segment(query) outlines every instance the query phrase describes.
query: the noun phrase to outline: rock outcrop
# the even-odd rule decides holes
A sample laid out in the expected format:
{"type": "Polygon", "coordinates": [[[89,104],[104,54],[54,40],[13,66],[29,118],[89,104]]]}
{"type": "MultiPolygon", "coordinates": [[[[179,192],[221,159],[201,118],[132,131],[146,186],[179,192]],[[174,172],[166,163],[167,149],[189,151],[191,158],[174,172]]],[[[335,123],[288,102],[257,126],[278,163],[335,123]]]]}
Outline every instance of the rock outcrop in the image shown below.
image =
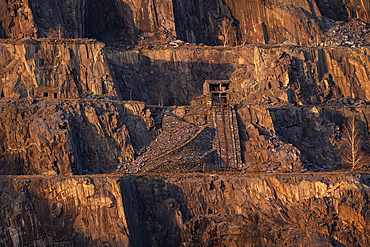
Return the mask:
{"type": "Polygon", "coordinates": [[[362,133],[366,140],[369,132],[368,121],[368,107],[363,101],[369,101],[368,74],[368,47],[355,48],[341,47],[335,49],[328,47],[313,48],[288,46],[248,46],[231,48],[183,45],[175,48],[161,46],[157,47],[118,51],[108,50],[107,56],[113,67],[124,98],[131,97],[155,104],[162,102],[166,105],[171,104],[187,104],[191,98],[202,94],[202,86],[205,79],[230,79],[233,83],[234,101],[239,103],[238,110],[244,159],[246,164],[257,164],[257,170],[278,171],[302,170],[302,163],[309,169],[332,169],[339,160],[338,156],[342,126],[351,115],[355,114],[360,123],[362,133]],[[321,104],[317,110],[313,104],[321,104]]]}
{"type": "Polygon", "coordinates": [[[9,1],[3,0],[0,3],[0,38],[9,38],[13,39],[29,37],[37,37],[37,32],[38,30],[35,24],[35,21],[33,17],[33,11],[30,5],[30,1],[26,0],[13,0],[9,1]]]}
{"type": "Polygon", "coordinates": [[[348,172],[350,166],[340,159],[340,148],[345,140],[342,129],[348,118],[354,117],[363,140],[362,151],[369,154],[370,112],[370,54],[370,0],[314,0],[191,0],[0,0],[0,135],[0,246],[311,246],[370,246],[370,218],[369,211],[370,177],[367,167],[354,166],[356,172],[348,172]],[[206,80],[224,80],[218,83],[204,84],[206,80]],[[216,173],[223,168],[228,173],[216,173]]]}

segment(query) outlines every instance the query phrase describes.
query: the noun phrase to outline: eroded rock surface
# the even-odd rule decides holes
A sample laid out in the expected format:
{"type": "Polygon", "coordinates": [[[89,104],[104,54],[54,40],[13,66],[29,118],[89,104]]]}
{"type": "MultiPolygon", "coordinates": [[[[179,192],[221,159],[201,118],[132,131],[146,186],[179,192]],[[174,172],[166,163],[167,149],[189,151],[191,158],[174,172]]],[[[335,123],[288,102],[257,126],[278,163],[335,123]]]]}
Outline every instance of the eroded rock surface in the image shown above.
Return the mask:
{"type": "Polygon", "coordinates": [[[239,105],[237,109],[240,119],[240,133],[243,153],[245,157],[245,162],[252,164],[257,164],[258,169],[270,171],[274,168],[276,170],[291,170],[292,168],[301,169],[300,164],[304,164],[305,168],[312,170],[322,169],[329,170],[335,168],[341,161],[339,156],[340,146],[343,140],[342,127],[351,116],[354,116],[357,122],[361,137],[365,140],[364,150],[368,149],[369,125],[369,105],[358,105],[344,104],[340,102],[333,101],[326,104],[301,106],[287,105],[271,105],[251,104],[239,105]],[[267,167],[264,166],[266,161],[267,167]]]}

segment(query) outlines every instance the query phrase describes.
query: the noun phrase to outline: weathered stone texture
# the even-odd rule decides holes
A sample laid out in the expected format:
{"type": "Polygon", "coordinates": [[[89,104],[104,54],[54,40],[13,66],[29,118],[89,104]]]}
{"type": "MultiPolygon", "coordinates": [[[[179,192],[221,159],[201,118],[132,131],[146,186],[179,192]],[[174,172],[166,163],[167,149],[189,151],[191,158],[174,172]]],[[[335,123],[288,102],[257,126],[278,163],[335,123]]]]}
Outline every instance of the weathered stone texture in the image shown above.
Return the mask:
{"type": "Polygon", "coordinates": [[[369,137],[370,129],[369,121],[370,117],[369,113],[370,107],[365,105],[351,105],[332,102],[327,104],[298,106],[288,105],[283,106],[279,105],[274,106],[270,106],[258,104],[246,104],[238,106],[237,111],[240,118],[240,129],[243,152],[245,156],[245,162],[256,165],[255,170],[279,171],[292,169],[297,170],[301,169],[302,162],[308,170],[334,169],[336,165],[341,163],[339,155],[343,126],[351,116],[355,116],[362,137],[365,141],[364,151],[368,148],[366,141],[369,137]]]}
{"type": "Polygon", "coordinates": [[[37,178],[19,181],[10,179],[1,179],[1,201],[0,226],[1,244],[5,246],[24,246],[31,245],[36,246],[55,245],[60,246],[71,245],[87,245],[100,246],[106,243],[122,246],[129,246],[129,233],[119,185],[116,180],[108,179],[94,179],[86,177],[78,179],[47,179],[37,178]]]}
{"type": "Polygon", "coordinates": [[[152,104],[158,104],[162,102],[166,105],[189,105],[191,99],[202,94],[203,84],[206,79],[228,79],[234,70],[233,66],[234,54],[230,52],[222,52],[222,49],[204,49],[200,47],[192,48],[183,47],[178,49],[167,48],[155,49],[141,49],[125,51],[119,51],[107,50],[106,54],[108,59],[112,64],[117,79],[117,83],[124,99],[132,99],[136,100],[141,99],[152,104]]]}
{"type": "MultiPolygon", "coordinates": [[[[368,124],[370,117],[370,106],[351,106],[339,104],[324,105],[308,107],[299,107],[295,109],[289,108],[274,108],[270,109],[271,116],[273,120],[276,133],[283,138],[287,142],[296,146],[312,165],[328,169],[332,168],[333,164],[341,162],[339,154],[342,137],[341,131],[343,126],[350,117],[354,116],[358,124],[361,137],[365,142],[369,139],[370,127],[368,124]]],[[[369,146],[365,145],[363,150],[367,152],[369,146]]]]}
{"type": "Polygon", "coordinates": [[[335,20],[344,21],[350,21],[356,19],[362,20],[363,22],[368,23],[370,22],[370,2],[365,0],[344,1],[340,0],[316,0],[315,2],[320,10],[321,14],[335,20]]]}

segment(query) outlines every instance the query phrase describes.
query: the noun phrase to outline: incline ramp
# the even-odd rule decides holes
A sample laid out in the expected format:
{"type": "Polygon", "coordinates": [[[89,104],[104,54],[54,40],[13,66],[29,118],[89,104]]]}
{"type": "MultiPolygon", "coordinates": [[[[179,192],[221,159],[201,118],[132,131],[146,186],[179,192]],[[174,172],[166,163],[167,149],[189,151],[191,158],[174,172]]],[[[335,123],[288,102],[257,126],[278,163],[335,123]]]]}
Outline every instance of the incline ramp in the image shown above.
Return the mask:
{"type": "Polygon", "coordinates": [[[228,106],[222,106],[217,107],[212,107],[210,114],[210,126],[213,126],[216,130],[213,146],[218,154],[218,164],[221,170],[232,170],[240,168],[242,166],[239,133],[235,111],[228,106]]]}
{"type": "Polygon", "coordinates": [[[208,152],[212,151],[212,141],[215,135],[213,128],[205,127],[200,127],[198,131],[190,138],[186,141],[182,143],[178,146],[149,160],[146,161],[147,168],[153,167],[160,165],[164,162],[178,163],[182,163],[190,160],[200,158],[204,156],[208,152]],[[181,157],[181,160],[175,160],[180,157],[181,157]]]}

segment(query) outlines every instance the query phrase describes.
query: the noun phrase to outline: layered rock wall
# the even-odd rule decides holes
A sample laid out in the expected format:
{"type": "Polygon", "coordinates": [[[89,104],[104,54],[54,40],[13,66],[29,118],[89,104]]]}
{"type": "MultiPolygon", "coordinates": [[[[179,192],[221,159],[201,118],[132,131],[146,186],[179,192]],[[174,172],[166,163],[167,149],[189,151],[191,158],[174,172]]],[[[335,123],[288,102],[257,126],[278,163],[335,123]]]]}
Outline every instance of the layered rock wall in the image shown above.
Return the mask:
{"type": "MultiPolygon", "coordinates": [[[[223,53],[221,49],[204,49],[201,47],[188,48],[184,47],[179,49],[168,48],[158,49],[143,49],[124,51],[107,50],[106,54],[109,61],[112,65],[116,76],[118,85],[124,99],[131,99],[135,100],[142,99],[151,104],[158,104],[162,101],[166,105],[186,105],[190,104],[190,100],[196,96],[202,95],[202,85],[206,79],[228,79],[234,70],[233,63],[236,59],[232,52],[227,52],[223,53]]],[[[247,48],[244,52],[248,54],[249,50],[247,48]]]]}
{"type": "Polygon", "coordinates": [[[1,202],[0,231],[2,245],[9,246],[18,246],[33,245],[37,246],[52,245],[93,245],[97,246],[107,243],[118,243],[122,246],[129,246],[129,231],[119,185],[116,180],[106,179],[94,180],[90,178],[74,179],[49,179],[36,178],[29,181],[25,180],[19,183],[12,179],[2,179],[1,202]]]}
{"type": "Polygon", "coordinates": [[[290,170],[301,169],[302,163],[329,168],[335,163],[340,162],[338,154],[342,125],[354,114],[359,121],[361,130],[366,140],[369,132],[368,108],[363,102],[369,100],[368,74],[369,60],[367,47],[355,48],[311,48],[288,46],[249,46],[230,48],[184,45],[176,48],[164,47],[157,49],[146,48],[124,51],[107,50],[107,56],[113,67],[124,98],[134,98],[157,104],[163,101],[165,105],[184,105],[189,104],[190,99],[202,94],[202,85],[206,79],[230,79],[233,83],[235,102],[239,102],[238,110],[242,142],[242,148],[245,162],[252,164],[259,163],[259,169],[265,170],[263,164],[270,164],[285,171],[290,170]],[[324,103],[317,110],[308,105],[324,103]],[[332,112],[331,116],[323,112],[332,112]],[[293,104],[283,108],[288,103],[293,104]]]}
{"type": "Polygon", "coordinates": [[[320,10],[321,14],[335,20],[346,21],[350,21],[354,19],[359,19],[369,24],[370,20],[369,18],[370,16],[370,1],[360,1],[356,0],[351,2],[339,0],[315,0],[316,4],[320,10]]]}
{"type": "Polygon", "coordinates": [[[0,21],[0,38],[47,37],[50,33],[50,28],[55,28],[59,23],[65,28],[64,35],[67,38],[94,38],[109,44],[116,42],[123,42],[129,44],[134,44],[138,42],[138,37],[144,35],[151,36],[160,31],[166,31],[175,37],[175,26],[174,22],[172,1],[142,1],[144,2],[115,0],[105,1],[99,1],[71,0],[67,1],[53,0],[42,1],[36,0],[27,1],[19,0],[13,1],[4,1],[0,2],[0,8],[2,15],[0,21]]]}
{"type": "Polygon", "coordinates": [[[33,11],[28,0],[14,0],[10,1],[2,0],[0,3],[0,38],[12,38],[12,39],[28,37],[37,37],[37,29],[33,15],[33,11]]]}
{"type": "Polygon", "coordinates": [[[284,85],[288,86],[294,90],[296,95],[291,99],[292,103],[312,103],[323,102],[323,98],[330,97],[338,98],[345,97],[358,98],[369,102],[369,90],[367,84],[369,72],[369,64],[368,47],[363,47],[354,49],[346,48],[308,48],[288,49],[280,47],[263,49],[255,46],[253,60],[255,66],[257,81],[268,83],[266,89],[277,89],[284,85]]]}

